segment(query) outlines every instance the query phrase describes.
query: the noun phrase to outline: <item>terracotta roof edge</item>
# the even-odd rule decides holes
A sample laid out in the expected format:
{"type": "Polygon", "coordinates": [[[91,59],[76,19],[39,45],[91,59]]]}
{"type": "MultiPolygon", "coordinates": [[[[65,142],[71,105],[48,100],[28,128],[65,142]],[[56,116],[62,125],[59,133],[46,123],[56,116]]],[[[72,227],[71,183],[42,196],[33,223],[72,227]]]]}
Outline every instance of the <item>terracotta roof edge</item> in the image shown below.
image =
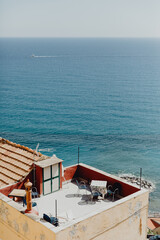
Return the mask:
{"type": "MultiPolygon", "coordinates": [[[[0,138],[0,142],[4,143],[5,145],[5,143],[15,147],[18,148],[22,149],[31,153],[37,155],[36,151],[32,150],[32,149],[19,144],[14,143],[8,140],[1,137],[0,138]]],[[[41,158],[42,154],[42,153],[38,152],[38,154],[41,158]]]]}

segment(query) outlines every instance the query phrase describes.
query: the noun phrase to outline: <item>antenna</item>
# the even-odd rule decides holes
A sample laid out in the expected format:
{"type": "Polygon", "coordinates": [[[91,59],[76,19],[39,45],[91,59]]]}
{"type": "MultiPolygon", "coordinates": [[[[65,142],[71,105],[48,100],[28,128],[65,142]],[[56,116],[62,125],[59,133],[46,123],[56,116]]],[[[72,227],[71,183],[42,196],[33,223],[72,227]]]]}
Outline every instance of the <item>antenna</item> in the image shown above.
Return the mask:
{"type": "Polygon", "coordinates": [[[79,164],[79,145],[78,147],[78,166],[79,164]]]}
{"type": "MultiPolygon", "coordinates": [[[[33,178],[34,188],[35,186],[35,180],[36,176],[35,178],[36,171],[35,164],[35,153],[34,155],[34,159],[33,157],[34,162],[33,173],[33,178]]],[[[39,157],[38,150],[39,146],[39,142],[36,147],[36,150],[35,151],[37,156],[39,157]]]]}
{"type": "Polygon", "coordinates": [[[57,199],[55,199],[55,215],[54,224],[56,227],[60,224],[59,223],[57,216],[57,199]]]}
{"type": "Polygon", "coordinates": [[[57,219],[57,199],[55,199],[55,216],[57,219]]]}
{"type": "Polygon", "coordinates": [[[142,186],[142,168],[140,168],[140,190],[142,186]]]}
{"type": "Polygon", "coordinates": [[[36,153],[38,157],[39,155],[38,150],[39,146],[39,142],[36,147],[36,153]]]}

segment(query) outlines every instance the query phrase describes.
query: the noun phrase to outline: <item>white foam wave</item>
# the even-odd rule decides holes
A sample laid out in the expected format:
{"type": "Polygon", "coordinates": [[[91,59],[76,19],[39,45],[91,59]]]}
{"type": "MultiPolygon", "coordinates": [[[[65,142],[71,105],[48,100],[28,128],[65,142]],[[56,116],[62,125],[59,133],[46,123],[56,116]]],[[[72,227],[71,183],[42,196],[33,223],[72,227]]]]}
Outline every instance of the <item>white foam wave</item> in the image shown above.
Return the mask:
{"type": "Polygon", "coordinates": [[[36,58],[55,58],[59,56],[39,56],[35,55],[31,57],[36,58]]]}
{"type": "MultiPolygon", "coordinates": [[[[125,177],[127,178],[128,176],[128,179],[125,179],[127,181],[131,183],[136,186],[139,185],[137,183],[133,183],[132,180],[133,178],[141,180],[140,179],[140,177],[131,173],[121,173],[119,174],[118,175],[118,176],[124,179],[125,177]]],[[[146,183],[151,185],[152,186],[148,189],[151,193],[152,192],[156,189],[155,183],[149,179],[145,179],[147,178],[142,177],[142,181],[145,181],[146,183]]]]}
{"type": "Polygon", "coordinates": [[[138,177],[132,173],[121,173],[117,175],[122,178],[127,176],[130,177],[138,177]]]}

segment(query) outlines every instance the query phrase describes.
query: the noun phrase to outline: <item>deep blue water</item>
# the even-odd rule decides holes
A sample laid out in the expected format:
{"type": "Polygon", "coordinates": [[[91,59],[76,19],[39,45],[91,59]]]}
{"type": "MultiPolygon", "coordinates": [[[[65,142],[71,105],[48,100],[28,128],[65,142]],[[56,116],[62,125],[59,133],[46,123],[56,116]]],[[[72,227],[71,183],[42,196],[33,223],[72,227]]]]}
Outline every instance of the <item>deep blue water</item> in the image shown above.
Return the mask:
{"type": "Polygon", "coordinates": [[[160,39],[0,39],[0,135],[12,141],[35,149],[38,142],[41,152],[50,156],[54,154],[63,159],[65,166],[77,163],[77,149],[80,145],[80,161],[111,173],[117,174],[126,173],[138,175],[141,166],[143,170],[143,177],[153,182],[156,188],[150,197],[150,209],[154,211],[160,211],[160,39]],[[31,57],[32,53],[40,57],[31,57]]]}

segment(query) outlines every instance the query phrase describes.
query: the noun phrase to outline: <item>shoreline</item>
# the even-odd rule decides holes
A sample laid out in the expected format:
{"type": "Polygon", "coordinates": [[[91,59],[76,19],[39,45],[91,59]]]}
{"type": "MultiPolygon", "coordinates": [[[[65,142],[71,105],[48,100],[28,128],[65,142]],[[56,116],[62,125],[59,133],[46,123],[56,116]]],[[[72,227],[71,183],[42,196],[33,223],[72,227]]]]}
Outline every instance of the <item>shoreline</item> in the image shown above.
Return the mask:
{"type": "Polygon", "coordinates": [[[150,190],[150,192],[153,191],[153,190],[155,187],[153,183],[149,181],[144,179],[140,179],[140,177],[131,176],[127,175],[123,175],[123,177],[121,174],[120,178],[127,180],[126,181],[136,185],[140,187],[141,186],[142,188],[150,190]]]}

